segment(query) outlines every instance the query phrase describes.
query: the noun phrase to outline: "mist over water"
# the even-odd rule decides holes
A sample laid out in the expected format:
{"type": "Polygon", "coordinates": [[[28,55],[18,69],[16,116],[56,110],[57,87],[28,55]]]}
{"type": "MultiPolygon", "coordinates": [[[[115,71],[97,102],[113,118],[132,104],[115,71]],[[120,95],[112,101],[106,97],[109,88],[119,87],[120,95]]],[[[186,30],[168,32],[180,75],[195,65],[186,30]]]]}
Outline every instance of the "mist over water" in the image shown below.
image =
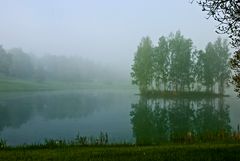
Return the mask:
{"type": "Polygon", "coordinates": [[[6,140],[7,144],[12,146],[27,144],[42,143],[47,139],[74,140],[76,136],[98,137],[101,132],[109,134],[109,143],[158,144],[168,142],[178,142],[183,143],[193,138],[201,142],[219,140],[238,132],[239,134],[240,114],[240,100],[233,91],[232,87],[226,88],[226,83],[229,76],[230,70],[227,64],[232,50],[228,45],[227,40],[222,39],[214,32],[214,28],[217,24],[211,20],[204,19],[205,15],[198,6],[192,4],[188,1],[166,2],[155,0],[145,1],[141,0],[123,1],[96,0],[86,1],[81,0],[65,1],[59,0],[26,1],[9,0],[1,2],[0,18],[1,22],[0,29],[0,139],[6,140]]]}
{"type": "Polygon", "coordinates": [[[36,143],[43,143],[45,139],[59,139],[74,140],[77,134],[90,137],[91,136],[97,137],[101,131],[109,133],[109,142],[114,143],[128,142],[131,143],[143,143],[163,141],[170,141],[170,131],[174,136],[179,134],[179,138],[195,128],[199,134],[205,132],[200,130],[205,130],[213,133],[221,129],[225,129],[229,132],[237,131],[237,127],[240,122],[239,115],[240,111],[238,107],[239,103],[239,99],[233,96],[221,99],[203,99],[199,100],[179,99],[167,99],[161,98],[146,102],[136,94],[137,90],[131,90],[87,89],[89,90],[71,91],[20,93],[10,94],[0,100],[1,117],[0,132],[0,137],[5,138],[10,145],[20,145],[25,143],[29,144],[36,143]],[[156,128],[154,124],[160,124],[156,128]],[[156,140],[156,138],[162,138],[162,140],[156,140]],[[165,109],[166,115],[162,113],[165,109]],[[166,129],[161,129],[161,127],[166,127],[166,129]],[[203,123],[201,119],[205,120],[203,123]]]}
{"type": "Polygon", "coordinates": [[[169,2],[161,2],[156,0],[152,0],[148,2],[134,0],[130,2],[126,0],[115,2],[104,0],[100,2],[96,0],[90,1],[74,0],[70,2],[66,1],[58,1],[54,0],[50,2],[46,0],[40,1],[23,1],[11,0],[2,2],[3,7],[0,12],[1,25],[0,30],[0,43],[5,49],[18,48],[22,48],[26,53],[30,53],[38,55],[45,55],[47,54],[56,55],[79,56],[89,60],[103,64],[108,64],[114,68],[119,68],[130,71],[130,67],[139,41],[143,36],[151,36],[156,45],[160,35],[166,36],[171,32],[181,30],[184,35],[192,38],[198,48],[203,49],[208,41],[214,41],[218,35],[214,32],[214,28],[217,24],[213,21],[204,19],[205,15],[197,5],[193,5],[186,0],[173,3],[169,2]]]}

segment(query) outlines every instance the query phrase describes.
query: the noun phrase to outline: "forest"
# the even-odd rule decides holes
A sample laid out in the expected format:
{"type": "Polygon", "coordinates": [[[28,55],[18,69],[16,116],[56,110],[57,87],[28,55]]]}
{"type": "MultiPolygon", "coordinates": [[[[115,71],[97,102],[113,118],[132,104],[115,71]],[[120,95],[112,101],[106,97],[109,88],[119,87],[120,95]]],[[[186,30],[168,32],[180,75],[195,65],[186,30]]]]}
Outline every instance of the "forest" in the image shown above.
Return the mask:
{"type": "Polygon", "coordinates": [[[151,37],[143,37],[139,45],[135,54],[131,75],[132,79],[132,83],[137,85],[142,94],[147,93],[150,91],[164,92],[168,91],[179,92],[186,92],[193,91],[213,93],[216,92],[216,87],[219,94],[223,95],[228,80],[230,76],[229,59],[230,53],[227,40],[219,38],[214,42],[208,42],[204,50],[199,50],[193,45],[193,41],[189,38],[185,38],[179,30],[175,34],[171,33],[168,37],[162,36],[159,39],[157,46],[154,46],[150,38],[151,37]]]}
{"type": "Polygon", "coordinates": [[[74,56],[52,55],[51,54],[41,55],[29,54],[25,52],[20,48],[15,48],[7,50],[0,45],[0,78],[4,78],[8,79],[8,78],[24,80],[31,80],[39,82],[51,81],[76,82],[81,82],[110,81],[108,82],[119,80],[123,80],[127,78],[117,69],[111,69],[105,65],[88,60],[76,55],[74,56]]]}

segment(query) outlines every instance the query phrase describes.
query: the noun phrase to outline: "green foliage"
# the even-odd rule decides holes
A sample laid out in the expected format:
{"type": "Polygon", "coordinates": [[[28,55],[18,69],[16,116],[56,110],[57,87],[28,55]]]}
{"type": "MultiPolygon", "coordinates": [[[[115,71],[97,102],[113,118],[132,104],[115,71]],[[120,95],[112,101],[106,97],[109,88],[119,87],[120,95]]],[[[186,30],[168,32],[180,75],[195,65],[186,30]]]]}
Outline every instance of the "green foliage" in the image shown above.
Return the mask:
{"type": "Polygon", "coordinates": [[[163,36],[159,38],[158,46],[156,47],[155,48],[153,58],[153,68],[155,85],[158,90],[160,90],[160,86],[162,82],[164,86],[164,90],[166,90],[166,85],[168,80],[169,64],[169,44],[165,37],[163,36]]]}
{"type": "MultiPolygon", "coordinates": [[[[200,1],[195,1],[202,7],[202,11],[205,11],[209,17],[211,17],[218,22],[219,22],[216,32],[220,34],[223,33],[228,35],[231,40],[231,45],[237,49],[232,58],[230,60],[230,64],[234,74],[233,74],[231,83],[236,86],[235,87],[235,91],[239,94],[237,95],[240,96],[240,71],[239,73],[240,65],[240,52],[239,48],[240,42],[240,33],[239,26],[240,28],[239,7],[239,1],[237,0],[223,0],[225,1],[219,0],[198,0],[200,1]]],[[[219,88],[220,94],[224,92],[223,84],[226,74],[222,74],[219,78],[219,88]]]]}
{"type": "Polygon", "coordinates": [[[224,92],[224,87],[226,83],[230,77],[230,73],[229,62],[228,62],[230,55],[229,51],[228,44],[227,40],[223,40],[220,38],[219,38],[215,41],[214,46],[215,51],[217,54],[216,58],[217,60],[217,64],[215,68],[217,68],[216,80],[218,83],[218,90],[220,94],[223,94],[224,92]]]}
{"type": "Polygon", "coordinates": [[[230,73],[228,61],[229,56],[230,56],[228,47],[227,42],[226,40],[222,41],[223,40],[219,38],[213,43],[215,44],[209,43],[207,45],[206,50],[205,52],[201,51],[197,54],[199,54],[197,66],[198,66],[198,71],[197,69],[198,77],[198,81],[203,83],[202,84],[207,87],[206,88],[207,91],[213,91],[213,87],[217,82],[218,84],[219,90],[217,91],[221,94],[224,94],[224,87],[227,80],[229,79],[230,73]]]}
{"type": "Polygon", "coordinates": [[[183,36],[179,30],[175,34],[171,34],[167,39],[163,36],[159,38],[158,46],[154,47],[153,46],[149,38],[143,38],[139,46],[135,56],[131,75],[133,80],[132,83],[138,85],[141,93],[145,94],[156,91],[160,92],[163,86],[165,92],[170,91],[182,92],[187,91],[196,91],[200,92],[203,86],[207,92],[215,93],[214,88],[218,84],[218,93],[222,95],[224,94],[224,90],[227,81],[230,75],[229,64],[228,66],[229,51],[227,41],[219,38],[213,43],[208,43],[205,50],[206,51],[193,49],[193,43],[191,39],[188,39],[183,36]]]}
{"type": "Polygon", "coordinates": [[[31,78],[33,73],[33,65],[31,59],[31,57],[27,54],[25,53],[20,49],[15,48],[10,50],[9,53],[11,57],[11,65],[9,71],[10,69],[10,76],[18,78],[26,79],[27,78],[31,78]]]}
{"type": "Polygon", "coordinates": [[[11,58],[2,47],[1,45],[0,47],[0,74],[9,75],[10,66],[11,62],[11,58]]]}
{"type": "Polygon", "coordinates": [[[207,51],[205,52],[200,52],[198,53],[202,55],[199,55],[198,63],[200,70],[199,77],[199,82],[205,86],[207,92],[213,92],[213,85],[215,84],[216,76],[217,72],[216,74],[217,69],[216,71],[217,60],[216,57],[217,56],[215,50],[214,52],[214,47],[212,43],[208,43],[205,50],[207,51]]]}
{"type": "Polygon", "coordinates": [[[176,92],[180,89],[180,91],[184,91],[185,87],[187,87],[189,91],[190,89],[190,84],[194,81],[193,76],[191,72],[192,67],[193,67],[192,45],[192,41],[193,40],[184,38],[184,36],[182,36],[179,30],[175,35],[170,35],[169,45],[170,47],[171,56],[170,73],[169,82],[170,80],[175,87],[176,92]]]}
{"type": "Polygon", "coordinates": [[[132,67],[133,73],[132,71],[131,75],[133,79],[133,84],[137,84],[138,85],[141,92],[143,93],[152,85],[153,77],[153,61],[152,57],[153,53],[152,42],[149,37],[147,37],[142,39],[140,44],[139,45],[136,53],[134,59],[134,63],[132,67]]]}

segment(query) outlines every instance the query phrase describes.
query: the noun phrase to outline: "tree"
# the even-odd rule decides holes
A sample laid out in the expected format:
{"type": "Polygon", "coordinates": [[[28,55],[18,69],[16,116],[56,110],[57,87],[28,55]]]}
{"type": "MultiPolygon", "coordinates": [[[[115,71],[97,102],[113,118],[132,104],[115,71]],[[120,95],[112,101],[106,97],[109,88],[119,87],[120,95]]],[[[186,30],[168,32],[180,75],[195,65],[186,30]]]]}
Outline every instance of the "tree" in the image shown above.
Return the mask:
{"type": "Polygon", "coordinates": [[[234,75],[232,77],[233,81],[232,82],[235,86],[235,91],[238,92],[238,93],[240,97],[240,50],[236,51],[233,57],[233,58],[230,59],[231,67],[231,68],[234,72],[234,75]]]}
{"type": "Polygon", "coordinates": [[[201,78],[202,78],[201,80],[203,85],[206,86],[206,91],[209,92],[213,92],[213,87],[217,78],[217,71],[216,67],[218,63],[217,55],[215,51],[214,46],[213,44],[209,42],[206,47],[205,52],[202,52],[202,55],[200,55],[199,60],[200,63],[198,64],[202,64],[202,74],[203,74],[201,78]]]}
{"type": "Polygon", "coordinates": [[[152,58],[153,52],[153,47],[152,42],[149,37],[144,37],[146,38],[142,38],[142,39],[135,55],[134,59],[134,63],[132,66],[132,70],[131,74],[132,78],[133,78],[132,83],[138,85],[141,93],[143,93],[147,91],[150,86],[152,86],[153,75],[153,71],[152,67],[153,62],[152,58]]]}
{"type": "Polygon", "coordinates": [[[14,77],[21,78],[31,78],[33,73],[33,65],[31,59],[31,58],[28,54],[24,53],[21,49],[15,48],[10,50],[9,53],[11,55],[12,61],[10,69],[10,75],[14,77]]]}
{"type": "Polygon", "coordinates": [[[217,33],[221,33],[228,34],[232,41],[231,44],[235,47],[239,47],[240,43],[240,29],[239,31],[240,25],[240,1],[236,0],[201,0],[197,2],[201,7],[202,5],[202,10],[206,12],[209,17],[213,17],[214,19],[215,20],[219,22],[219,24],[216,31],[217,33]]]}
{"type": "Polygon", "coordinates": [[[11,63],[11,58],[9,54],[7,54],[7,52],[3,49],[1,45],[0,46],[0,73],[7,76],[9,75],[9,70],[11,63]]]}
{"type": "Polygon", "coordinates": [[[196,83],[201,83],[197,85],[197,92],[201,91],[201,87],[200,84],[206,87],[206,92],[211,92],[212,94],[215,90],[216,84],[218,85],[218,93],[223,95],[225,86],[230,74],[228,59],[230,55],[227,40],[223,40],[219,38],[213,43],[209,42],[206,47],[205,51],[193,49],[193,43],[191,39],[186,39],[179,30],[176,34],[171,34],[167,39],[163,36],[159,38],[158,46],[154,48],[151,41],[148,37],[142,39],[134,58],[134,63],[132,66],[132,70],[131,74],[132,78],[132,83],[138,85],[141,94],[146,94],[151,90],[155,93],[160,91],[162,86],[166,92],[166,87],[168,84],[168,89],[182,92],[194,90],[196,83]]]}
{"type": "Polygon", "coordinates": [[[228,60],[230,55],[227,40],[223,40],[220,38],[219,38],[215,41],[214,45],[214,49],[217,56],[215,59],[217,60],[216,67],[215,67],[217,70],[216,76],[216,80],[218,83],[218,90],[219,94],[224,94],[224,88],[226,83],[229,78],[230,74],[229,64],[228,60]]]}
{"type": "Polygon", "coordinates": [[[194,74],[195,80],[197,84],[197,91],[200,91],[201,89],[201,85],[204,79],[204,56],[205,54],[203,50],[197,50],[199,51],[195,51],[195,55],[197,60],[197,63],[196,61],[193,71],[194,69],[194,74]]]}
{"type": "Polygon", "coordinates": [[[164,90],[166,90],[166,85],[168,80],[169,64],[169,47],[168,42],[164,36],[163,36],[159,38],[158,46],[155,48],[153,58],[153,63],[154,77],[155,85],[158,90],[160,90],[160,86],[161,82],[162,82],[164,86],[164,90]]]}
{"type": "Polygon", "coordinates": [[[218,83],[218,90],[219,94],[224,94],[224,89],[226,81],[229,79],[229,75],[230,73],[228,64],[229,52],[227,41],[228,40],[223,40],[219,38],[213,43],[208,43],[206,47],[205,52],[200,50],[196,53],[198,58],[195,68],[196,77],[197,81],[206,86],[206,91],[209,92],[213,92],[213,88],[216,83],[218,83]]]}
{"type": "Polygon", "coordinates": [[[186,86],[190,91],[190,84],[194,81],[193,76],[191,72],[191,68],[193,67],[192,50],[192,44],[193,44],[191,39],[185,39],[183,35],[182,36],[180,31],[179,31],[174,35],[173,33],[170,37],[169,42],[169,49],[171,53],[171,57],[170,74],[170,78],[169,78],[173,83],[175,86],[175,90],[178,91],[179,89],[179,84],[180,86],[180,90],[183,92],[186,86]]]}
{"type": "Polygon", "coordinates": [[[209,17],[213,17],[219,24],[216,31],[218,33],[223,33],[228,35],[231,40],[231,43],[233,47],[237,48],[238,51],[235,52],[233,57],[230,59],[231,67],[234,72],[233,76],[232,77],[232,82],[235,86],[235,91],[237,91],[240,97],[240,69],[239,65],[240,59],[239,53],[240,53],[239,47],[240,43],[240,1],[238,0],[200,0],[196,2],[201,6],[203,11],[206,11],[209,17]]]}

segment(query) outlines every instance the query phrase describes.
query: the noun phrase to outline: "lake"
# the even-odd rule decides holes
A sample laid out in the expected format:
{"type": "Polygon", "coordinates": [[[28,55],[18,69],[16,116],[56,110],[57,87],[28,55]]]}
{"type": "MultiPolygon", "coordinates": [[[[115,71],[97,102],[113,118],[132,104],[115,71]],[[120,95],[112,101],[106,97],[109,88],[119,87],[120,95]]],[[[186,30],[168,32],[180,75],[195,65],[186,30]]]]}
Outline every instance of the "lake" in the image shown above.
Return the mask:
{"type": "Polygon", "coordinates": [[[225,128],[229,131],[237,131],[237,127],[240,122],[240,99],[233,94],[222,99],[194,100],[185,99],[181,100],[160,99],[156,100],[146,100],[137,95],[138,91],[122,89],[117,90],[105,89],[86,89],[82,90],[61,91],[39,92],[34,92],[0,93],[0,137],[6,140],[8,145],[13,145],[40,143],[47,139],[60,139],[73,140],[77,134],[82,136],[95,137],[99,136],[100,132],[108,132],[110,143],[119,143],[126,142],[133,143],[137,141],[145,139],[144,137],[153,138],[166,128],[167,133],[160,135],[165,137],[166,140],[173,135],[178,135],[180,131],[185,133],[189,131],[193,131],[197,133],[204,131],[204,127],[208,130],[217,126],[220,130],[225,128]],[[167,114],[166,121],[163,108],[167,114]],[[202,123],[204,119],[205,123],[202,123]]]}

